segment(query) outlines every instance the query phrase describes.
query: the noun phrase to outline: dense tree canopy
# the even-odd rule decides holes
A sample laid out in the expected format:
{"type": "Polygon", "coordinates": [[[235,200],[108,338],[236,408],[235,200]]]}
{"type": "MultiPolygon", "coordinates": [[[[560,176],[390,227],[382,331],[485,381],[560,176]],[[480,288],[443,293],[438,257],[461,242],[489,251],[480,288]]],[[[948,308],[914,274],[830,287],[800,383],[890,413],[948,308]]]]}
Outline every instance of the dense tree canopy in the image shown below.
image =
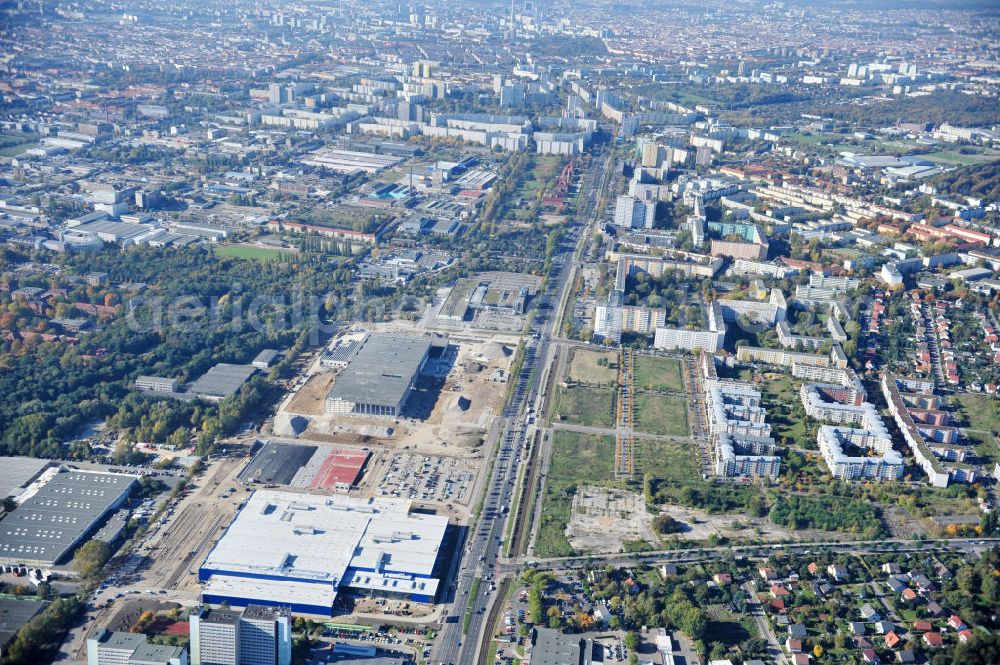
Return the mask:
{"type": "Polygon", "coordinates": [[[932,179],[932,184],[941,191],[953,194],[982,198],[988,201],[994,201],[1000,198],[1000,161],[957,169],[942,174],[932,179]]]}
{"type": "Polygon", "coordinates": [[[768,516],[775,523],[792,529],[813,528],[831,531],[835,530],[874,536],[880,535],[883,529],[876,509],[872,504],[857,500],[835,497],[776,494],[768,516]]]}
{"type": "Polygon", "coordinates": [[[78,548],[74,556],[72,564],[74,569],[82,576],[86,578],[90,578],[96,575],[101,569],[107,561],[110,556],[110,547],[106,542],[94,539],[87,542],[78,548]]]}

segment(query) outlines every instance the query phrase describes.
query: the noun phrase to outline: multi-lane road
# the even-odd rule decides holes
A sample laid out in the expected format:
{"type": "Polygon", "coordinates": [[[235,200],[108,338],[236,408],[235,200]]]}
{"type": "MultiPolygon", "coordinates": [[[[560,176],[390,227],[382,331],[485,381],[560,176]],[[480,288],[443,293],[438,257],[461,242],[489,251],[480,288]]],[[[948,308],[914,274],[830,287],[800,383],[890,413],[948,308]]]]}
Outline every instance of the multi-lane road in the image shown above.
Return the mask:
{"type": "Polygon", "coordinates": [[[575,271],[575,253],[587,240],[589,234],[581,231],[581,226],[589,226],[597,214],[600,191],[605,180],[607,162],[602,154],[595,154],[590,167],[581,184],[584,194],[572,237],[577,239],[576,246],[559,245],[552,258],[553,268],[544,291],[538,299],[537,311],[524,350],[524,361],[516,377],[509,401],[502,412],[500,426],[493,430],[499,437],[499,443],[491,441],[489,446],[496,446],[496,455],[491,475],[485,487],[481,513],[467,540],[454,584],[453,602],[442,618],[442,625],[432,656],[432,664],[473,665],[480,647],[490,606],[496,599],[502,539],[510,512],[518,466],[525,455],[528,421],[535,413],[540,399],[545,400],[542,384],[543,371],[537,371],[552,362],[552,338],[557,334],[561,311],[565,304],[575,271]]]}

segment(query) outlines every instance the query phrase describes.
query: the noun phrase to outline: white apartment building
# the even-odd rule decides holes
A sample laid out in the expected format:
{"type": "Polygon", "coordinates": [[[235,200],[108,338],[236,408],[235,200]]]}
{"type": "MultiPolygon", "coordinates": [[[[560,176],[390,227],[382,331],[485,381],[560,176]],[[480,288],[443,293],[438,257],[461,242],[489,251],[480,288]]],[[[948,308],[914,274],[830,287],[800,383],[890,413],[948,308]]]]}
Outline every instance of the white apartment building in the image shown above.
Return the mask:
{"type": "MultiPolygon", "coordinates": [[[[935,487],[947,487],[951,477],[948,469],[938,460],[929,447],[913,421],[900,395],[899,383],[909,388],[908,384],[918,387],[920,382],[914,383],[903,378],[893,378],[883,373],[881,380],[881,386],[883,395],[896,422],[916,462],[927,475],[931,485],[935,487]]],[[[924,387],[929,391],[933,389],[924,387]]]]}
{"type": "Polygon", "coordinates": [[[190,633],[191,665],[241,665],[239,659],[239,612],[219,609],[203,609],[192,612],[189,619],[190,633]]]}
{"type": "Polygon", "coordinates": [[[799,392],[807,414],[812,418],[837,425],[855,425],[859,427],[846,427],[826,425],[821,426],[817,435],[817,443],[830,472],[834,477],[847,480],[868,479],[898,479],[902,477],[904,468],[902,456],[892,448],[892,439],[876,409],[871,403],[850,404],[822,399],[824,392],[842,399],[846,388],[841,384],[804,384],[799,392]],[[850,446],[866,452],[862,454],[851,455],[845,450],[850,446]]]}
{"type": "Polygon", "coordinates": [[[708,328],[695,330],[676,328],[661,327],[656,329],[654,339],[654,348],[669,350],[681,349],[690,350],[700,349],[704,351],[715,353],[723,348],[726,331],[726,326],[720,305],[717,301],[708,310],[708,328]]]}
{"type": "Polygon", "coordinates": [[[614,216],[614,225],[629,228],[653,228],[655,221],[656,201],[644,201],[632,196],[621,195],[617,197],[614,216]]]}
{"type": "Polygon", "coordinates": [[[771,439],[746,436],[736,436],[722,433],[715,444],[715,470],[718,475],[728,477],[764,477],[777,478],[780,471],[780,457],[774,454],[776,447],[771,439]]]}
{"type": "Polygon", "coordinates": [[[239,630],[239,651],[241,665],[291,665],[291,615],[287,610],[251,605],[245,609],[240,619],[239,630]]]}
{"type": "Polygon", "coordinates": [[[250,605],[241,611],[201,608],[192,611],[190,618],[190,633],[191,665],[291,665],[291,615],[287,608],[269,607],[250,605]]]}
{"type": "Polygon", "coordinates": [[[666,310],[648,307],[630,306],[599,305],[595,308],[594,329],[595,335],[620,343],[622,332],[648,335],[652,334],[665,324],[666,310]]]}
{"type": "Polygon", "coordinates": [[[825,384],[838,385],[845,391],[845,403],[860,404],[866,400],[866,392],[860,380],[854,371],[849,368],[827,367],[797,362],[792,362],[792,376],[812,382],[825,384]]]}
{"type": "Polygon", "coordinates": [[[760,405],[760,392],[751,384],[739,382],[720,383],[706,389],[706,407],[708,415],[710,433],[715,437],[724,434],[759,437],[770,437],[770,427],[765,421],[765,411],[760,405]]]}
{"type": "Polygon", "coordinates": [[[760,405],[760,393],[753,384],[738,382],[722,382],[714,380],[706,383],[706,403],[710,430],[714,443],[714,467],[717,474],[726,477],[765,477],[776,478],[780,471],[780,458],[775,454],[777,447],[770,435],[770,427],[765,421],[765,411],[760,405]]]}
{"type": "Polygon", "coordinates": [[[793,334],[790,327],[786,321],[780,321],[776,326],[776,330],[779,343],[785,348],[799,348],[805,350],[816,350],[821,348],[826,341],[824,338],[812,336],[793,334]]]}
{"type": "Polygon", "coordinates": [[[188,665],[188,653],[181,647],[148,643],[146,636],[140,633],[113,632],[105,630],[99,632],[93,637],[87,639],[87,665],[188,665]]]}
{"type": "Polygon", "coordinates": [[[891,448],[891,441],[876,436],[871,432],[852,428],[823,425],[819,430],[817,437],[820,450],[831,474],[837,478],[847,480],[897,480],[902,477],[904,468],[902,456],[891,448]],[[879,454],[874,456],[865,454],[849,455],[844,451],[848,445],[864,450],[870,450],[879,454]]]}
{"type": "Polygon", "coordinates": [[[135,387],[140,390],[151,392],[177,392],[178,380],[170,378],[151,376],[140,376],[136,378],[135,387]]]}
{"type": "Polygon", "coordinates": [[[742,300],[722,299],[718,300],[725,321],[730,322],[737,321],[741,315],[745,314],[757,322],[772,325],[785,320],[787,313],[787,303],[783,293],[780,289],[772,289],[767,300],[742,300]]]}

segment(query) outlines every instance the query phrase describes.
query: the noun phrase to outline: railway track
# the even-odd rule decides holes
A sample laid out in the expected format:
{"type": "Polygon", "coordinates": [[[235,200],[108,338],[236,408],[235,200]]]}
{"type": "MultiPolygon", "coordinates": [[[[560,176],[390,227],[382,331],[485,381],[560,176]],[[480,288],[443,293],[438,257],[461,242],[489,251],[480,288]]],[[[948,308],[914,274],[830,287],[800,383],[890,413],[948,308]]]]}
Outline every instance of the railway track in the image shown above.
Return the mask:
{"type": "Polygon", "coordinates": [[[476,661],[476,665],[494,665],[488,660],[490,651],[489,644],[493,641],[496,632],[496,628],[502,608],[504,607],[511,584],[511,578],[505,577],[499,584],[495,595],[495,599],[489,610],[484,624],[482,645],[478,652],[476,661]]]}
{"type": "Polygon", "coordinates": [[[531,519],[539,489],[539,451],[541,443],[541,434],[536,432],[528,460],[525,474],[518,503],[514,508],[514,525],[511,532],[511,538],[508,548],[508,556],[515,557],[523,555],[527,541],[527,537],[530,533],[531,519]]]}
{"type": "Polygon", "coordinates": [[[226,519],[226,514],[219,514],[211,523],[209,528],[195,549],[191,550],[185,555],[180,563],[164,584],[164,588],[173,590],[177,588],[179,580],[190,565],[192,560],[201,554],[206,546],[214,537],[219,528],[226,519]]]}

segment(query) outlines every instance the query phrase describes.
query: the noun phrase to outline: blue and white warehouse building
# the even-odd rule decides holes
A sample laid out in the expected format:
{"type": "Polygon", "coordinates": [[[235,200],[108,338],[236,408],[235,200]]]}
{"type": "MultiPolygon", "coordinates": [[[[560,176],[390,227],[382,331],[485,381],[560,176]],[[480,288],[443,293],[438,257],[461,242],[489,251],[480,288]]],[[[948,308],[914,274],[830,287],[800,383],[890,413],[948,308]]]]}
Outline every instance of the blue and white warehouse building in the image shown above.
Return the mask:
{"type": "Polygon", "coordinates": [[[433,602],[440,580],[433,576],[448,523],[447,517],[410,513],[410,501],[397,499],[367,499],[266,490],[258,490],[253,494],[199,568],[199,580],[204,583],[203,602],[215,604],[290,606],[294,612],[331,616],[337,594],[344,589],[368,594],[409,599],[418,602],[433,602]]]}

